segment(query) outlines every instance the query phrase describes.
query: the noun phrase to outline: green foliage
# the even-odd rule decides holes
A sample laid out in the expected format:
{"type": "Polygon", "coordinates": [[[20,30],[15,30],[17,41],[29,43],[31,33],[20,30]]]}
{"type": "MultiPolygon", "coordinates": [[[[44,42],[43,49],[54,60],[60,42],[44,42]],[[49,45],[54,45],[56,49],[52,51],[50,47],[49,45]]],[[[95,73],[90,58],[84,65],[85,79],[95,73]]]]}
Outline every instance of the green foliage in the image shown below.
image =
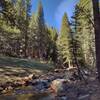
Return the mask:
{"type": "Polygon", "coordinates": [[[78,4],[76,5],[74,14],[72,18],[73,18],[73,20],[71,24],[73,26],[70,26],[70,24],[68,20],[67,14],[65,13],[62,19],[62,23],[60,33],[59,35],[57,31],[55,28],[48,27],[45,23],[44,14],[42,3],[40,0],[38,7],[38,8],[36,13],[30,14],[31,6],[31,0],[1,0],[0,3],[0,53],[9,56],[23,57],[22,58],[26,57],[52,61],[59,64],[59,63],[64,66],[70,67],[74,62],[74,55],[75,57],[76,55],[78,61],[82,66],[86,65],[90,66],[94,66],[95,64],[95,47],[94,43],[95,39],[94,33],[93,26],[94,25],[92,16],[93,12],[91,8],[92,8],[92,5],[91,0],[80,0],[78,4]],[[73,53],[74,50],[75,54],[75,56],[73,53]]]}
{"type": "MultiPolygon", "coordinates": [[[[8,54],[9,52],[9,55],[18,56],[22,55],[20,53],[21,49],[25,50],[23,49],[26,48],[21,46],[25,44],[26,46],[26,43],[22,41],[24,38],[27,43],[27,39],[25,38],[27,35],[28,28],[29,18],[29,10],[27,9],[31,8],[28,6],[30,5],[29,0],[27,1],[23,0],[19,0],[14,2],[13,0],[7,0],[9,1],[3,0],[5,1],[0,2],[1,7],[0,18],[0,25],[2,37],[5,38],[6,42],[7,42],[6,45],[6,46],[1,45],[3,46],[2,49],[4,50],[0,50],[5,54],[8,54]],[[20,48],[21,47],[23,48],[20,48]]],[[[3,44],[3,40],[2,38],[2,42],[3,44]]]]}
{"type": "Polygon", "coordinates": [[[42,50],[43,52],[46,46],[46,40],[45,42],[46,38],[46,34],[47,35],[45,31],[45,27],[44,14],[42,4],[43,3],[39,2],[38,9],[36,17],[36,22],[37,28],[36,26],[37,30],[37,38],[38,46],[38,50],[39,48],[42,53],[43,53],[42,50]]]}
{"type": "Polygon", "coordinates": [[[61,32],[59,33],[61,33],[60,37],[62,38],[65,37],[70,38],[70,34],[71,30],[69,24],[68,17],[67,19],[67,14],[65,12],[62,20],[61,32]]]}
{"type": "Polygon", "coordinates": [[[95,45],[94,41],[95,39],[93,27],[92,12],[92,4],[91,0],[79,0],[81,1],[77,4],[76,9],[77,17],[76,15],[77,21],[79,24],[80,25],[76,26],[77,33],[75,34],[78,36],[78,40],[80,41],[81,46],[84,56],[83,54],[84,62],[89,66],[93,66],[91,67],[95,66],[95,45]]]}
{"type": "Polygon", "coordinates": [[[57,62],[57,50],[56,41],[58,36],[57,33],[58,33],[57,30],[52,27],[51,29],[50,27],[47,29],[48,37],[49,35],[48,40],[47,51],[46,49],[47,53],[47,57],[46,55],[47,59],[48,59],[52,61],[56,64],[57,62]]]}
{"type": "Polygon", "coordinates": [[[0,16],[2,16],[2,19],[5,20],[5,21],[13,26],[15,26],[16,13],[16,9],[15,11],[13,0],[1,0],[0,3],[0,9],[1,7],[0,12],[0,16]]]}
{"type": "Polygon", "coordinates": [[[62,20],[62,25],[60,34],[57,41],[57,44],[59,56],[59,60],[63,60],[61,62],[64,64],[69,64],[71,61],[72,56],[70,48],[71,36],[71,31],[68,20],[66,13],[65,13],[62,20]]]}

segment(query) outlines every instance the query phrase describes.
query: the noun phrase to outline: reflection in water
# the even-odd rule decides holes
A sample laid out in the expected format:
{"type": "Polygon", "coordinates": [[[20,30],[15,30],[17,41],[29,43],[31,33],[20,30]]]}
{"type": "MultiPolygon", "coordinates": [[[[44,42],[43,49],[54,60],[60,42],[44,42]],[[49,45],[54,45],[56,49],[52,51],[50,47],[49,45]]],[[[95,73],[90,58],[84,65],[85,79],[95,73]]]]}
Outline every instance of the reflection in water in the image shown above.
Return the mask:
{"type": "Polygon", "coordinates": [[[5,93],[7,94],[1,95],[0,96],[0,100],[55,100],[53,99],[54,97],[51,93],[47,92],[49,91],[40,93],[35,92],[33,88],[31,87],[20,87],[19,89],[15,89],[17,90],[10,92],[12,91],[5,93]]]}
{"type": "Polygon", "coordinates": [[[36,86],[35,88],[32,86],[23,86],[18,88],[17,88],[13,90],[9,91],[4,94],[0,95],[0,100],[54,100],[53,97],[54,99],[53,93],[52,95],[48,89],[42,89],[44,90],[40,92],[40,90],[36,91],[36,86]]]}
{"type": "Polygon", "coordinates": [[[7,95],[3,96],[5,95],[0,96],[0,100],[52,100],[53,98],[53,96],[49,94],[45,93],[40,93],[42,94],[37,94],[35,95],[31,94],[27,94],[13,95],[8,95],[10,96],[7,95]]]}

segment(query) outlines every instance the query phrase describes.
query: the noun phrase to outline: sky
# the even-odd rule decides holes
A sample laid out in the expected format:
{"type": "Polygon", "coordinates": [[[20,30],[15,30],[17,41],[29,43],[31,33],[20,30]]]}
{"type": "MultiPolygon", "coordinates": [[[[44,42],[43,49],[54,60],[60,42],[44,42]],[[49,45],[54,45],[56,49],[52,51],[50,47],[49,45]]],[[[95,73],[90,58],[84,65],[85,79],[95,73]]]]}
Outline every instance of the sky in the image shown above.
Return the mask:
{"type": "MultiPolygon", "coordinates": [[[[44,16],[46,24],[50,26],[52,26],[58,29],[59,31],[60,29],[62,17],[64,14],[66,12],[68,16],[69,20],[71,19],[69,18],[73,15],[73,11],[75,4],[79,1],[77,0],[41,0],[42,2],[44,12],[44,16]]],[[[37,10],[39,0],[31,0],[32,8],[32,13],[35,13],[37,10]]]]}

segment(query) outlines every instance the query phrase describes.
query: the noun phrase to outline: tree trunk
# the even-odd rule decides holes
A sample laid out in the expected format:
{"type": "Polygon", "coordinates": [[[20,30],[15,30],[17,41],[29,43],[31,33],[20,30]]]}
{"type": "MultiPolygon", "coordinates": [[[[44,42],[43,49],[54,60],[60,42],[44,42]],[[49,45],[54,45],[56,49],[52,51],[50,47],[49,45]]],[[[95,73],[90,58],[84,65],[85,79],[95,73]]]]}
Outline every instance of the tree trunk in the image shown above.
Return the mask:
{"type": "Polygon", "coordinates": [[[28,46],[28,41],[27,30],[25,33],[25,47],[24,56],[27,58],[28,55],[27,54],[28,50],[27,52],[28,46]]]}
{"type": "Polygon", "coordinates": [[[93,5],[93,9],[94,21],[94,26],[95,36],[95,40],[96,54],[96,65],[98,73],[98,78],[100,82],[100,18],[99,5],[99,0],[92,0],[93,5]]]}
{"type": "Polygon", "coordinates": [[[71,61],[69,59],[68,64],[68,68],[72,67],[71,66],[71,61]]]}

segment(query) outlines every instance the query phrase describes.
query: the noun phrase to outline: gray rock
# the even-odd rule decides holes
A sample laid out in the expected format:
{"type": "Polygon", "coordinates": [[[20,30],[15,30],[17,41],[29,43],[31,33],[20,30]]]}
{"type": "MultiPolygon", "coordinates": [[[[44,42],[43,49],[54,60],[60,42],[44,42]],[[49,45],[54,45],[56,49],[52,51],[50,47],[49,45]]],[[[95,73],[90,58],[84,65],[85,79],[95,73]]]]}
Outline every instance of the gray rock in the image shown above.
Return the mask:
{"type": "Polygon", "coordinates": [[[39,79],[35,82],[37,83],[33,86],[37,89],[35,90],[44,91],[47,89],[48,89],[49,85],[50,87],[50,82],[49,84],[48,80],[43,80],[39,79]]]}

